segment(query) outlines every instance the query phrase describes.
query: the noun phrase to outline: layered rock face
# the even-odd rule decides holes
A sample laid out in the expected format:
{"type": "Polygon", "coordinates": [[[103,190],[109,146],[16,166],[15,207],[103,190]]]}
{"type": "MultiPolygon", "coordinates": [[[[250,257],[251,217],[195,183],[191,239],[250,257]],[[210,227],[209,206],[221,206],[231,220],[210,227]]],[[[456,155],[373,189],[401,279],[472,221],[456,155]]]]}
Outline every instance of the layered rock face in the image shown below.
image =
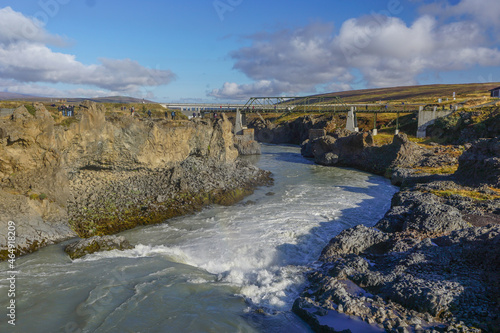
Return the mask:
{"type": "Polygon", "coordinates": [[[451,158],[448,156],[439,156],[429,149],[425,149],[410,141],[406,135],[402,133],[395,135],[391,144],[380,146],[374,146],[372,134],[368,132],[352,133],[345,130],[336,130],[333,134],[320,137],[313,140],[307,140],[302,143],[302,154],[306,157],[313,157],[316,163],[328,166],[342,166],[353,167],[362,170],[381,175],[385,175],[387,171],[398,169],[412,168],[420,166],[451,165],[457,162],[456,158],[451,158]]]}
{"type": "MultiPolygon", "coordinates": [[[[23,107],[18,108],[11,117],[0,120],[0,224],[0,229],[6,230],[8,221],[16,222],[18,254],[27,253],[43,245],[59,241],[76,235],[75,230],[81,236],[91,236],[95,233],[115,232],[139,224],[158,222],[164,218],[188,212],[190,203],[188,198],[201,189],[206,197],[199,198],[200,205],[221,200],[219,193],[225,193],[236,198],[259,182],[269,181],[270,176],[248,165],[237,167],[236,160],[238,153],[233,144],[232,124],[224,118],[214,121],[196,119],[192,121],[144,121],[130,117],[107,116],[104,106],[85,101],[78,113],[79,120],[69,121],[63,125],[56,125],[51,115],[41,104],[35,106],[36,112],[33,116],[23,107]],[[153,212],[156,218],[129,221],[120,226],[116,219],[134,215],[138,210],[143,218],[153,212]],[[180,195],[186,200],[185,209],[165,214],[173,200],[179,200],[180,195]],[[91,224],[99,223],[97,216],[104,212],[105,218],[101,223],[115,221],[118,225],[107,231],[91,224]],[[158,204],[163,203],[162,207],[153,207],[152,203],[158,204]],[[204,176],[200,181],[200,171],[204,176]]],[[[4,252],[7,240],[1,231],[0,236],[0,246],[4,252]]]]}
{"type": "Polygon", "coordinates": [[[268,120],[264,121],[260,119],[255,119],[247,125],[255,130],[255,137],[257,141],[268,143],[281,144],[285,143],[296,144],[300,144],[309,137],[309,130],[312,129],[323,128],[330,124],[330,125],[335,123],[333,116],[325,117],[304,116],[306,117],[300,117],[290,122],[285,122],[278,124],[276,124],[268,120]]]}

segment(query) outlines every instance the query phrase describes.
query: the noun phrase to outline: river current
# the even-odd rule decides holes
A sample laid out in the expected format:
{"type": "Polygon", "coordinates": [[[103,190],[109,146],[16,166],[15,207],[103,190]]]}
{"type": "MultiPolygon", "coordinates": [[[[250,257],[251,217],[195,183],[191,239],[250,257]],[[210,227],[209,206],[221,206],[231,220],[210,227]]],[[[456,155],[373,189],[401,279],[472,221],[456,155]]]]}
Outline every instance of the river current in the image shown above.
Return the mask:
{"type": "Polygon", "coordinates": [[[242,202],[230,207],[211,206],[196,214],[172,219],[163,224],[138,228],[122,233],[135,248],[129,250],[98,253],[72,261],[63,251],[65,243],[49,246],[33,254],[18,258],[16,262],[16,326],[9,325],[7,314],[8,297],[7,262],[0,263],[0,332],[278,332],[310,332],[309,327],[291,312],[292,303],[306,284],[304,274],[313,267],[323,248],[331,238],[344,229],[358,224],[373,225],[384,215],[396,190],[385,178],[350,169],[318,166],[301,156],[299,148],[288,146],[263,146],[263,155],[249,158],[259,167],[273,172],[275,186],[259,188],[242,202]]]}

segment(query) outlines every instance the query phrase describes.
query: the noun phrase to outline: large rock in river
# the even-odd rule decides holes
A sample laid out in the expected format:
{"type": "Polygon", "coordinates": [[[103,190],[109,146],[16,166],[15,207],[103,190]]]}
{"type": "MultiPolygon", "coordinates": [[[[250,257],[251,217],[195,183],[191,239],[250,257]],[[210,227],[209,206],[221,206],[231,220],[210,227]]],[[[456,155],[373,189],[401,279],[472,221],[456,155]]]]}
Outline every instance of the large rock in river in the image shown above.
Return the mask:
{"type": "Polygon", "coordinates": [[[384,175],[387,170],[398,167],[402,168],[409,167],[413,167],[423,158],[424,150],[414,143],[409,141],[405,134],[401,134],[395,135],[392,143],[381,147],[374,146],[373,141],[373,136],[369,133],[353,133],[353,134],[336,138],[331,136],[324,136],[312,141],[305,142],[304,145],[310,146],[311,150],[304,148],[304,153],[311,151],[317,163],[330,166],[343,166],[352,167],[371,172],[380,175],[384,175]]]}
{"type": "Polygon", "coordinates": [[[66,246],[65,251],[70,257],[72,259],[76,259],[84,256],[90,254],[100,251],[120,250],[124,250],[133,248],[127,240],[122,236],[95,236],[90,238],[81,240],[66,246]]]}

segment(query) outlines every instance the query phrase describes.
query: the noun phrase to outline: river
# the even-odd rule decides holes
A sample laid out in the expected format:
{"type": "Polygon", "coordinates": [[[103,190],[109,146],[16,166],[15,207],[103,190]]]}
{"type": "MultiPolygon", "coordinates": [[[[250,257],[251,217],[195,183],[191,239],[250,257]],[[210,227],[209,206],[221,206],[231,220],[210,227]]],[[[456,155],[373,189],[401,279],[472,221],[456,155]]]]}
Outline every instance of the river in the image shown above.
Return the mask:
{"type": "Polygon", "coordinates": [[[330,239],[344,229],[358,224],[373,225],[382,217],[390,205],[390,199],[397,189],[384,178],[351,169],[318,166],[302,157],[298,147],[263,145],[263,155],[249,158],[260,168],[272,171],[275,182],[274,186],[260,188],[240,203],[230,207],[212,206],[196,214],[172,219],[163,224],[138,228],[122,233],[135,247],[131,250],[103,252],[72,261],[63,251],[65,243],[50,246],[16,260],[16,327],[7,323],[8,287],[6,262],[0,263],[0,314],[0,332],[295,332],[311,332],[307,326],[289,310],[305,283],[304,273],[313,267],[322,249],[330,239]]]}

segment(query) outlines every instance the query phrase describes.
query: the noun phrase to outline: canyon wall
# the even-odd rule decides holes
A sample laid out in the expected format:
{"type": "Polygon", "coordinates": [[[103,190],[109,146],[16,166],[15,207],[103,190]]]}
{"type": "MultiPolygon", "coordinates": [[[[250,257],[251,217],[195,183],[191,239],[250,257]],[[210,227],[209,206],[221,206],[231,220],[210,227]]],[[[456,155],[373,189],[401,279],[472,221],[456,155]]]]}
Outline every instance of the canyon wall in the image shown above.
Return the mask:
{"type": "Polygon", "coordinates": [[[7,250],[7,231],[9,220],[16,224],[16,250],[18,254],[29,253],[42,246],[63,240],[77,235],[86,237],[95,234],[113,233],[139,224],[161,222],[164,218],[189,212],[191,208],[223,200],[217,193],[231,193],[235,201],[260,181],[265,182],[270,180],[269,175],[251,166],[237,160],[238,153],[233,144],[232,124],[224,118],[215,121],[200,119],[189,121],[174,121],[143,119],[106,113],[104,106],[91,102],[83,102],[75,118],[67,118],[60,122],[41,104],[35,104],[31,113],[23,106],[15,110],[11,117],[0,119],[0,231],[0,252],[3,259],[7,250]],[[143,220],[126,220],[126,226],[116,226],[108,230],[98,224],[119,223],[119,219],[138,215],[137,211],[142,212],[143,220]],[[184,209],[179,210],[179,195],[185,199],[201,191],[205,194],[195,203],[189,200],[184,204],[184,209]],[[144,218],[154,214],[154,219],[144,218]],[[176,212],[171,211],[175,202],[176,212]],[[107,217],[103,220],[99,218],[103,214],[107,217]],[[130,198],[124,206],[125,198],[130,198]]]}

